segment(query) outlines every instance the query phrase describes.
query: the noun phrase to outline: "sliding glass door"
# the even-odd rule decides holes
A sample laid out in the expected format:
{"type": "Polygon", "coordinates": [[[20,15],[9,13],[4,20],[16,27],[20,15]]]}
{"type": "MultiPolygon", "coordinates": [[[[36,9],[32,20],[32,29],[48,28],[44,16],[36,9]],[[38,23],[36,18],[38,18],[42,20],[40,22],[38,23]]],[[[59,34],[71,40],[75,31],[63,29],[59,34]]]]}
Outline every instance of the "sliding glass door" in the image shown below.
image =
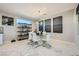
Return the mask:
{"type": "Polygon", "coordinates": [[[43,33],[43,24],[44,26],[43,21],[39,21],[39,31],[42,31],[43,33]]]}

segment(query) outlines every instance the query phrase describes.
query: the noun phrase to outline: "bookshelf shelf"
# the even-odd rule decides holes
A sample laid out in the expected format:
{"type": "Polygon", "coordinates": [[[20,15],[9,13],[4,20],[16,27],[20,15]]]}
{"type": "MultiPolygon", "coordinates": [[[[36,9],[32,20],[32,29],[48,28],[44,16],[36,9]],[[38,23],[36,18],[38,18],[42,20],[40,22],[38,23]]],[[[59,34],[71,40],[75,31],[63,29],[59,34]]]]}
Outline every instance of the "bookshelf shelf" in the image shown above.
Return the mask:
{"type": "Polygon", "coordinates": [[[30,27],[32,26],[27,24],[23,25],[25,24],[21,25],[23,24],[20,25],[17,27],[18,29],[17,33],[18,32],[17,38],[18,37],[17,41],[18,40],[19,41],[24,40],[29,38],[29,32],[30,32],[32,27],[30,27]]]}

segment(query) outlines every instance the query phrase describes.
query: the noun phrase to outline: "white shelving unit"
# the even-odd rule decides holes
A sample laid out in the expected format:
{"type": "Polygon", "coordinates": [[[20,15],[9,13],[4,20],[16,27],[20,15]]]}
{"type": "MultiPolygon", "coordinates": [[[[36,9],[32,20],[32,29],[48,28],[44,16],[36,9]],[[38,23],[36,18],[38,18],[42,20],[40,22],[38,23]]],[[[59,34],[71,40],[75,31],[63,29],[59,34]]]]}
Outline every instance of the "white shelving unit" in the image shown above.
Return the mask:
{"type": "Polygon", "coordinates": [[[3,44],[3,27],[0,27],[0,44],[3,44]]]}
{"type": "Polygon", "coordinates": [[[0,34],[0,44],[3,44],[3,34],[0,34]]]}
{"type": "Polygon", "coordinates": [[[18,31],[16,32],[20,33],[18,35],[18,41],[28,39],[29,37],[29,32],[33,30],[30,29],[32,29],[31,25],[27,24],[20,24],[18,27],[18,31]]]}

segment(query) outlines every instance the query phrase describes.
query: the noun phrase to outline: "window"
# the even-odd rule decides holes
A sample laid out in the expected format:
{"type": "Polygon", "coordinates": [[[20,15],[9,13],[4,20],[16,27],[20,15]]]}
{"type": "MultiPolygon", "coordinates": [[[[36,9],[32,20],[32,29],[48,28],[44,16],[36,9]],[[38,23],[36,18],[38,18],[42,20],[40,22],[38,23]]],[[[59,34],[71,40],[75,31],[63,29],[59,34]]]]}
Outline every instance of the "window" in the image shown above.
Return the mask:
{"type": "Polygon", "coordinates": [[[46,21],[45,19],[45,31],[47,32],[51,32],[51,19],[47,19],[46,21]]]}
{"type": "Polygon", "coordinates": [[[56,33],[62,33],[63,32],[62,27],[62,16],[57,17],[53,18],[53,32],[56,33]]]}
{"type": "Polygon", "coordinates": [[[16,21],[17,25],[22,25],[20,24],[24,25],[29,24],[27,25],[32,25],[32,21],[27,19],[17,19],[16,21]]]}

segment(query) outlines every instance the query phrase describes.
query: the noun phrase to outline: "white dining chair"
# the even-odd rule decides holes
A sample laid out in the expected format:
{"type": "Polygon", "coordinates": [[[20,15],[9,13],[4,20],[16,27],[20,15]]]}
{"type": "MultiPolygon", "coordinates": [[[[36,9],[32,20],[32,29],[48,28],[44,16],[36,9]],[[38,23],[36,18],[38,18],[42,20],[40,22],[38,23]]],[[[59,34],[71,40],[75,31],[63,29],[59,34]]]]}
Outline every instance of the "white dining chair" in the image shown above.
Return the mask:
{"type": "Polygon", "coordinates": [[[29,32],[29,39],[30,41],[33,37],[33,34],[32,33],[34,32],[29,32]]]}
{"type": "Polygon", "coordinates": [[[47,36],[46,40],[48,44],[51,44],[51,34],[49,33],[47,33],[47,36]]]}

